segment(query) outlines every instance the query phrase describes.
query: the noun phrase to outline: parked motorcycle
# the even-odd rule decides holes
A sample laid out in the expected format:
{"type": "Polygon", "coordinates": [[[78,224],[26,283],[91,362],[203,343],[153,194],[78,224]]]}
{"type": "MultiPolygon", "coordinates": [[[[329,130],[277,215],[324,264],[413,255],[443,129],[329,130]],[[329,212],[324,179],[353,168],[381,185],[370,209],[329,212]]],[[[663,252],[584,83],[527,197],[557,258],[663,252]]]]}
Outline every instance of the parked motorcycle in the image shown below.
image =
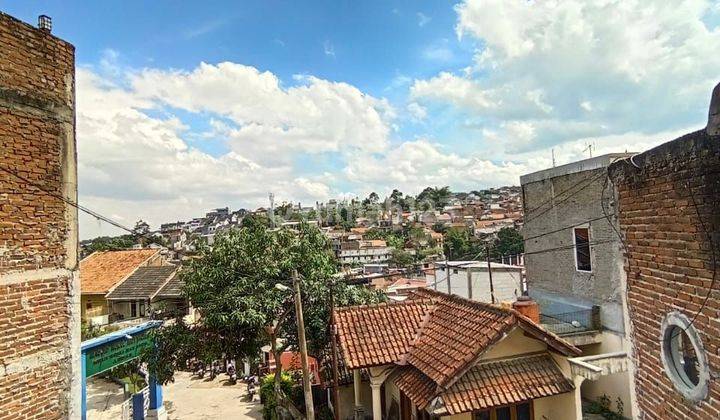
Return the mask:
{"type": "Polygon", "coordinates": [[[230,364],[227,368],[227,373],[229,377],[230,383],[234,385],[237,383],[237,374],[234,365],[230,364]]]}
{"type": "Polygon", "coordinates": [[[248,396],[250,401],[253,401],[254,396],[256,392],[255,389],[255,382],[254,377],[250,377],[252,378],[247,382],[247,390],[248,396]]]}

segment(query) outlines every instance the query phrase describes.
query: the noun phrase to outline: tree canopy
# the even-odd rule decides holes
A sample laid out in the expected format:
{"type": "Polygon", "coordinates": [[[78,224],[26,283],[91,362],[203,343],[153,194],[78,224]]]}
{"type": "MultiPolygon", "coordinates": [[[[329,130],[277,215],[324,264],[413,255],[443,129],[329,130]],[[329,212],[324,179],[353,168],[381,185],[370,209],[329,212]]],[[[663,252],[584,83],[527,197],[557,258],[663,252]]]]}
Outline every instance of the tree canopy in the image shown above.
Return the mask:
{"type": "Polygon", "coordinates": [[[223,354],[228,358],[256,357],[262,346],[270,342],[270,329],[274,338],[285,343],[283,348],[295,345],[297,338],[294,307],[291,294],[276,288],[276,284],[291,286],[293,269],[298,271],[309,352],[316,355],[328,344],[329,302],[332,283],[337,306],[380,302],[384,298],[378,292],[332,280],[337,264],[328,241],[318,228],[302,223],[298,232],[285,229],[270,230],[263,221],[245,218],[242,228],[229,230],[217,236],[212,247],[201,247],[198,258],[190,262],[180,273],[185,283],[183,293],[201,314],[201,320],[193,326],[187,326],[179,319],[171,326],[160,328],[155,334],[158,342],[157,351],[147,357],[150,368],[162,383],[172,380],[173,372],[184,367],[190,357],[208,361],[220,358],[223,354]]]}

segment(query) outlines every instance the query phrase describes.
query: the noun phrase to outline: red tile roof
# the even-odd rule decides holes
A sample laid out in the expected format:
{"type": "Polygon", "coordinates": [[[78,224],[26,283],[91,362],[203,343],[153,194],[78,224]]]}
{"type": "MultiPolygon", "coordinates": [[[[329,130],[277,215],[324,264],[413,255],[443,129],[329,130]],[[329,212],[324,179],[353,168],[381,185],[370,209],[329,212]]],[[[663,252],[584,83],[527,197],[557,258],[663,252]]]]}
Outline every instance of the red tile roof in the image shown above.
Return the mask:
{"type": "Polygon", "coordinates": [[[406,302],[350,307],[337,309],[335,315],[339,341],[345,355],[348,368],[353,369],[390,364],[399,360],[408,351],[408,347],[430,307],[430,303],[421,299],[406,302]]]}
{"type": "Polygon", "coordinates": [[[137,268],[160,252],[156,249],[135,249],[131,250],[109,251],[102,251],[96,252],[85,258],[80,263],[81,294],[105,294],[117,284],[126,278],[137,268]]]}
{"type": "Polygon", "coordinates": [[[451,415],[517,403],[534,399],[555,395],[573,390],[574,386],[570,380],[565,377],[559,367],[548,353],[535,354],[494,360],[479,363],[466,372],[459,380],[446,390],[439,388],[435,382],[416,368],[408,366],[402,367],[395,378],[396,386],[421,410],[437,396],[441,398],[442,406],[438,407],[443,413],[451,415]]]}
{"type": "Polygon", "coordinates": [[[452,295],[446,295],[435,301],[432,315],[422,329],[407,357],[407,361],[443,387],[465,368],[470,366],[484,350],[499,340],[515,326],[517,319],[513,314],[492,305],[468,300],[452,295]]]}
{"type": "Polygon", "coordinates": [[[580,350],[534,323],[529,319],[514,310],[425,289],[412,291],[409,299],[400,303],[344,308],[335,312],[340,344],[350,369],[396,363],[401,366],[394,382],[421,409],[438,395],[446,399],[447,410],[451,414],[484,408],[491,401],[492,406],[506,404],[568,391],[573,388],[548,354],[517,357],[501,361],[481,362],[481,356],[490,346],[499,341],[515,328],[520,328],[527,334],[543,342],[556,351],[567,356],[581,354],[580,350]],[[483,392],[489,392],[487,399],[483,392]]]}
{"type": "Polygon", "coordinates": [[[437,393],[437,384],[415,367],[409,366],[402,366],[398,371],[394,381],[397,386],[418,408],[423,409],[434,397],[437,393]]]}
{"type": "Polygon", "coordinates": [[[446,391],[442,393],[442,399],[446,410],[450,415],[477,410],[481,410],[496,406],[507,405],[568,392],[574,389],[573,385],[563,374],[559,367],[548,353],[497,360],[479,363],[472,368],[446,391]]]}

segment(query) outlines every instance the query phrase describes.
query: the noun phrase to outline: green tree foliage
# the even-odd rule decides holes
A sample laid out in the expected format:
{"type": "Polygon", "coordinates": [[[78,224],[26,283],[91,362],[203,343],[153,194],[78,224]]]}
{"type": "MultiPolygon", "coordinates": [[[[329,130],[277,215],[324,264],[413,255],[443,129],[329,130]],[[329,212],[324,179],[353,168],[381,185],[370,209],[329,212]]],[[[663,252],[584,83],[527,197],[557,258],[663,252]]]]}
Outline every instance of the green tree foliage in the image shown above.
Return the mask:
{"type": "Polygon", "coordinates": [[[402,249],[393,249],[391,253],[391,257],[389,263],[395,267],[402,268],[406,268],[411,269],[416,261],[415,256],[408,252],[402,249]]]}
{"type": "Polygon", "coordinates": [[[83,241],[83,253],[85,256],[97,251],[110,251],[126,249],[130,249],[136,242],[132,235],[121,235],[123,236],[111,237],[105,236],[92,239],[91,241],[83,241]]]}
{"type": "MultiPolygon", "coordinates": [[[[425,205],[430,204],[435,208],[439,209],[443,207],[448,204],[452,194],[448,186],[446,186],[441,188],[437,187],[428,187],[423,190],[417,197],[417,201],[425,205]]],[[[427,210],[426,206],[421,205],[423,210],[427,210]]]]}
{"type": "MultiPolygon", "coordinates": [[[[263,420],[275,420],[278,418],[276,410],[277,404],[274,389],[274,375],[268,375],[263,377],[260,386],[259,394],[263,403],[263,420]]],[[[283,372],[281,375],[280,383],[280,388],[284,394],[289,396],[293,387],[294,383],[289,373],[283,372]]]]}
{"type": "Polygon", "coordinates": [[[444,242],[444,250],[446,257],[452,260],[464,260],[477,258],[478,254],[483,255],[484,249],[484,245],[471,236],[468,229],[451,228],[447,232],[444,242]]]}
{"type": "MultiPolygon", "coordinates": [[[[329,338],[328,332],[330,287],[337,264],[328,241],[318,228],[302,223],[298,233],[285,229],[271,230],[263,223],[245,219],[243,228],[229,230],[217,236],[212,248],[202,247],[198,257],[183,269],[184,293],[201,315],[201,322],[191,327],[183,324],[181,318],[170,327],[163,327],[155,332],[159,348],[150,358],[149,365],[163,383],[171,380],[174,371],[185,367],[189,359],[211,360],[220,358],[222,354],[237,359],[247,356],[255,356],[263,345],[272,343],[279,363],[281,353],[288,346],[296,346],[297,333],[292,295],[275,287],[277,283],[290,287],[293,268],[299,273],[308,347],[311,354],[316,354],[327,345],[329,338]]],[[[334,289],[337,306],[379,302],[383,299],[382,295],[372,290],[336,282],[334,289]]]]}
{"type": "Polygon", "coordinates": [[[516,255],[524,252],[524,241],[520,232],[513,227],[504,227],[498,231],[496,240],[495,240],[491,249],[491,254],[495,257],[499,257],[505,255],[516,255]]]}

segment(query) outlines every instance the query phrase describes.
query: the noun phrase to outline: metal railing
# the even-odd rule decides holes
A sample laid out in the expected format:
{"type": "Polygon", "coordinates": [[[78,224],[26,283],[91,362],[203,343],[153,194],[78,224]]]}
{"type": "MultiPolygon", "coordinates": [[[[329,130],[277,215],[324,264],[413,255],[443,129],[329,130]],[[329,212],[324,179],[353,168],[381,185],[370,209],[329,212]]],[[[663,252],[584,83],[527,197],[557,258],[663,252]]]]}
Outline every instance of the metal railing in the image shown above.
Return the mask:
{"type": "Polygon", "coordinates": [[[599,306],[594,306],[590,309],[556,314],[550,314],[544,313],[540,315],[540,322],[545,328],[554,333],[560,335],[564,335],[589,331],[596,331],[601,329],[599,306]]]}

